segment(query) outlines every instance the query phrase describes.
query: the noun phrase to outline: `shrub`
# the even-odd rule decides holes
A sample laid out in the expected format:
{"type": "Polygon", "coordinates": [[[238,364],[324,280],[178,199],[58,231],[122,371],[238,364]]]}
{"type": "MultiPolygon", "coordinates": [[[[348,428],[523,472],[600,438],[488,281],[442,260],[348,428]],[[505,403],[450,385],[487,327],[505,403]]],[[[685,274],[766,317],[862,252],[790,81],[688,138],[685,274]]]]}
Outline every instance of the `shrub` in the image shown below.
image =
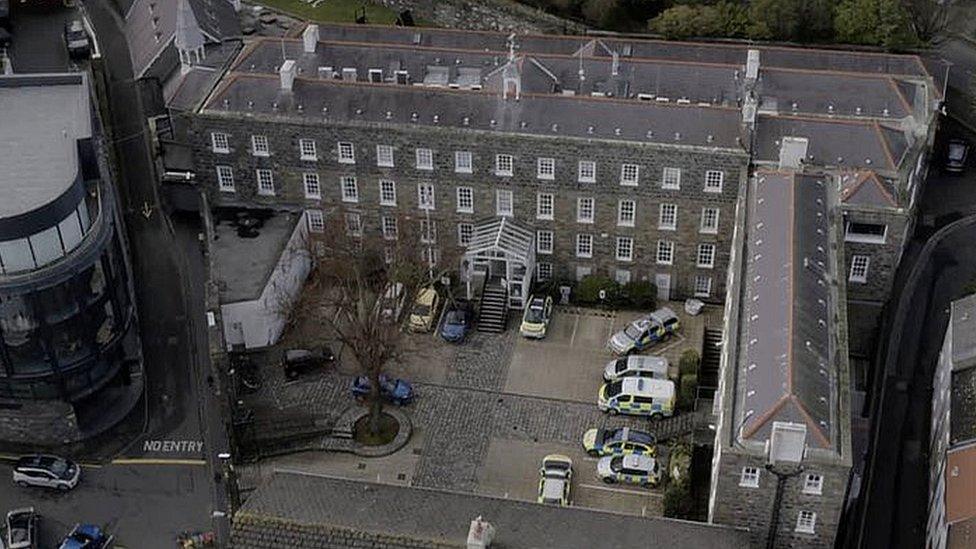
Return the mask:
{"type": "Polygon", "coordinates": [[[700,362],[699,354],[694,349],[688,349],[681,354],[679,361],[679,375],[682,376],[689,374],[693,374],[697,375],[700,362]]]}
{"type": "Polygon", "coordinates": [[[678,407],[683,410],[691,410],[694,406],[698,381],[697,374],[683,374],[679,379],[678,407]]]}
{"type": "Polygon", "coordinates": [[[577,285],[575,291],[575,302],[589,305],[602,303],[613,304],[618,297],[619,286],[615,281],[603,276],[590,275],[583,278],[577,285]],[[600,296],[600,290],[605,290],[605,298],[601,301],[600,296]]]}
{"type": "Polygon", "coordinates": [[[670,483],[664,492],[663,501],[663,513],[665,517],[686,519],[692,517],[694,510],[694,503],[687,483],[670,483]]]}
{"type": "Polygon", "coordinates": [[[621,297],[622,305],[628,307],[638,309],[651,309],[655,306],[656,300],[656,286],[652,283],[648,281],[634,281],[624,285],[621,289],[621,297]]]}

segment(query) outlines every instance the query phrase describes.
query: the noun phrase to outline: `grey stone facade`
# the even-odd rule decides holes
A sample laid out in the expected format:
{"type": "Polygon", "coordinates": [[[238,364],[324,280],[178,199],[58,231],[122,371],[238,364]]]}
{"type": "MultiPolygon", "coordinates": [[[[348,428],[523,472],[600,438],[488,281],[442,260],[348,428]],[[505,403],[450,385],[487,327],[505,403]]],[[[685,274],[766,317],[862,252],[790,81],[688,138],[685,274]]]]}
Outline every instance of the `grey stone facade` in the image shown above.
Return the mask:
{"type": "Polygon", "coordinates": [[[435,190],[434,209],[428,213],[437,226],[437,241],[440,246],[458,246],[458,225],[496,214],[496,190],[512,190],[515,218],[541,230],[553,230],[553,253],[537,255],[537,262],[552,264],[554,277],[575,279],[578,267],[590,268],[593,273],[615,277],[618,269],[630,271],[631,280],[655,280],[655,274],[670,274],[673,298],[692,297],[696,275],[712,277],[710,300],[722,300],[737,190],[746,177],[748,159],[745,153],[715,148],[668,146],[596,139],[500,134],[446,127],[437,129],[347,124],[300,124],[290,121],[208,113],[195,116],[192,137],[198,176],[215,206],[241,206],[323,210],[326,216],[342,211],[360,213],[365,230],[379,232],[382,215],[421,219],[427,215],[418,205],[418,184],[432,183],[435,190]],[[255,171],[259,167],[274,171],[275,196],[258,195],[255,171]],[[218,191],[216,165],[231,166],[234,172],[235,193],[218,191]],[[380,206],[379,181],[383,179],[396,182],[396,207],[380,206]],[[718,229],[714,235],[701,232],[701,216],[705,207],[719,208],[718,229]],[[658,229],[661,203],[677,206],[676,230],[658,229]],[[577,223],[577,198],[594,198],[594,223],[577,223]],[[302,180],[305,173],[318,173],[322,199],[306,199],[302,180]],[[471,187],[474,197],[473,213],[458,213],[456,188],[471,187]],[[635,200],[634,226],[618,225],[618,209],[620,200],[635,200]],[[342,202],[340,177],[356,176],[358,202],[342,202]],[[697,267],[698,244],[715,244],[716,257],[712,268],[697,267]],[[593,258],[577,258],[575,238],[580,233],[593,235],[593,258]],[[553,194],[553,220],[536,218],[539,193],[553,194]],[[674,241],[673,265],[662,265],[656,261],[658,240],[674,241]],[[578,161],[596,161],[596,183],[578,183],[578,161]],[[505,177],[495,175],[495,159],[500,153],[514,156],[513,176],[505,177]],[[617,236],[634,238],[633,260],[616,260],[617,236]],[[663,189],[661,182],[664,167],[681,169],[680,189],[663,189]],[[621,164],[640,165],[638,186],[621,185],[621,164]],[[417,170],[414,151],[419,147],[433,150],[433,170],[417,170]],[[252,134],[267,136],[271,156],[253,156],[250,151],[252,134]],[[455,173],[455,151],[471,151],[473,173],[455,173]],[[555,159],[555,176],[551,181],[537,178],[537,158],[555,159]],[[705,192],[705,171],[715,170],[723,172],[722,192],[705,192]],[[393,146],[394,168],[377,167],[377,144],[393,146]],[[319,160],[302,161],[299,152],[299,139],[314,139],[319,160]],[[213,153],[210,139],[214,131],[229,135],[230,153],[213,153]],[[355,164],[339,163],[337,146],[340,141],[354,144],[355,164]]]}

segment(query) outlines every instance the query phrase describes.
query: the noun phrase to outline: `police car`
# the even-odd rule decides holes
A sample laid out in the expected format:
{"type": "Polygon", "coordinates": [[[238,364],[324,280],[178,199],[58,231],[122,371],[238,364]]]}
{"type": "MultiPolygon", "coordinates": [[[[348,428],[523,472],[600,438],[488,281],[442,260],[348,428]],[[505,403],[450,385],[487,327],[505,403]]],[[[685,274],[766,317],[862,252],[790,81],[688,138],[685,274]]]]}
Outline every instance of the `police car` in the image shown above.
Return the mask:
{"type": "Polygon", "coordinates": [[[611,415],[624,414],[646,416],[656,419],[672,416],[674,411],[675,395],[675,389],[673,381],[647,378],[624,378],[624,379],[603,384],[598,395],[598,405],[600,410],[607,412],[611,415]]]}
{"type": "Polygon", "coordinates": [[[539,490],[537,499],[538,503],[551,504],[562,506],[568,506],[572,475],[572,462],[570,458],[557,454],[551,454],[543,458],[540,474],[539,490]]]}
{"type": "Polygon", "coordinates": [[[608,429],[601,428],[588,430],[583,436],[582,444],[584,449],[590,456],[599,457],[610,455],[644,454],[653,456],[656,452],[656,437],[651,434],[625,427],[624,428],[608,429]]]}
{"type": "Polygon", "coordinates": [[[610,484],[619,482],[652,487],[659,485],[661,475],[659,465],[654,458],[644,455],[626,455],[622,456],[608,456],[601,458],[597,465],[597,475],[604,482],[610,484]]]}
{"type": "Polygon", "coordinates": [[[609,382],[628,377],[643,377],[661,379],[668,379],[669,362],[666,358],[657,356],[645,356],[633,355],[613,360],[606,365],[603,376],[604,380],[609,382]]]}
{"type": "Polygon", "coordinates": [[[625,328],[612,336],[607,343],[608,348],[616,355],[623,355],[644,350],[668,338],[680,328],[680,322],[675,313],[670,308],[661,308],[643,317],[637,319],[628,324],[625,328]]]}

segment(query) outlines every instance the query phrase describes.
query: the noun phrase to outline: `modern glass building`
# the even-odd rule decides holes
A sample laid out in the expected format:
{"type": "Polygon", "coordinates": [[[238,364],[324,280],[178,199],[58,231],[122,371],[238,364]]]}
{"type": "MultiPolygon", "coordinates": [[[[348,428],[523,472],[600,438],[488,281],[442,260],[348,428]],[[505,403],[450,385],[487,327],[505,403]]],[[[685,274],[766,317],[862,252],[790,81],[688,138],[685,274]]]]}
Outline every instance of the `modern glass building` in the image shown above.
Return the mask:
{"type": "MultiPolygon", "coordinates": [[[[54,401],[72,406],[70,416],[83,401],[89,408],[103,402],[106,408],[94,414],[102,424],[116,415],[120,420],[131,407],[131,398],[118,398],[130,385],[130,371],[139,354],[131,280],[122,227],[113,187],[102,175],[93,127],[98,125],[93,116],[86,74],[75,73],[50,75],[13,75],[0,77],[0,185],[0,406],[0,415],[26,401],[54,401]],[[112,398],[99,393],[114,387],[112,398]],[[126,410],[110,409],[116,404],[126,410]]],[[[75,418],[81,439],[86,427],[79,411],[75,418]]]]}

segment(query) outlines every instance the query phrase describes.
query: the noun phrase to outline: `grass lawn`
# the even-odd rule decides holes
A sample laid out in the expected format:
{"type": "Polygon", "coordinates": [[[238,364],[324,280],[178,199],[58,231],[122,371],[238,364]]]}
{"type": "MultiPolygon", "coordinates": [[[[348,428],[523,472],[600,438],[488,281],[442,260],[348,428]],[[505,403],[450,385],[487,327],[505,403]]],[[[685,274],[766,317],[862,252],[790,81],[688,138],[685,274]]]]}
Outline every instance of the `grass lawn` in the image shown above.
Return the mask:
{"type": "Polygon", "coordinates": [[[397,14],[388,8],[359,0],[324,0],[316,7],[300,0],[260,0],[255,3],[298,18],[315,22],[355,23],[357,10],[358,12],[365,3],[368,24],[394,24],[397,14]]]}

